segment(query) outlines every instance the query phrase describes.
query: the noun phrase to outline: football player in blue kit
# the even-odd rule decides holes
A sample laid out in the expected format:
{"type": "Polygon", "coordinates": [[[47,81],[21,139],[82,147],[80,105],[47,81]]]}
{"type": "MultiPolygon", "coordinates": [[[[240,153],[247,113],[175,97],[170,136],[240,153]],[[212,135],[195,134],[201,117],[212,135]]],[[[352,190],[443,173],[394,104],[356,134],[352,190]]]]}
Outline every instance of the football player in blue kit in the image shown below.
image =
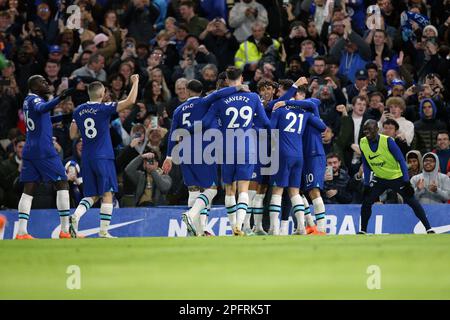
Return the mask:
{"type": "MultiPolygon", "coordinates": [[[[213,104],[203,119],[203,126],[207,128],[218,118],[221,124],[221,129],[223,137],[223,152],[225,160],[222,166],[222,179],[225,185],[225,204],[233,234],[237,236],[243,236],[242,226],[245,218],[249,202],[249,196],[248,194],[249,184],[253,174],[257,156],[256,141],[256,128],[261,128],[270,129],[270,122],[264,110],[264,108],[258,95],[250,92],[239,92],[219,100],[213,104]],[[236,203],[236,191],[238,191],[238,198],[236,203]]],[[[242,70],[235,67],[228,67],[226,71],[227,82],[229,86],[238,86],[242,85],[242,70]]]]}
{"type": "MultiPolygon", "coordinates": [[[[325,206],[319,190],[323,189],[326,166],[326,160],[325,153],[322,142],[321,131],[313,126],[307,125],[303,137],[303,146],[304,154],[309,155],[305,159],[303,168],[302,181],[302,191],[308,192],[313,204],[317,228],[311,215],[309,205],[305,195],[303,198],[305,205],[305,218],[307,225],[306,230],[308,234],[326,234],[325,223],[325,206]]],[[[313,103],[312,107],[305,107],[306,110],[310,110],[315,116],[320,117],[319,110],[320,100],[313,98],[307,99],[313,103]]],[[[301,108],[302,100],[291,100],[285,102],[288,106],[301,108]]]]}
{"type": "MultiPolygon", "coordinates": [[[[273,138],[273,142],[279,144],[280,159],[281,159],[278,172],[271,177],[272,195],[269,209],[271,226],[274,235],[278,235],[279,229],[279,215],[281,211],[281,201],[284,188],[289,187],[288,192],[292,205],[292,209],[297,219],[299,232],[306,235],[304,216],[304,203],[299,191],[301,183],[304,150],[303,145],[303,134],[308,124],[322,133],[327,127],[320,118],[300,108],[292,108],[288,106],[289,101],[280,101],[276,103],[277,109],[273,111],[271,121],[272,129],[278,129],[278,136],[273,138]]],[[[304,100],[295,102],[298,107],[306,106],[312,109],[314,105],[311,101],[304,100]]]]}
{"type": "Polygon", "coordinates": [[[139,76],[136,74],[131,76],[132,87],[128,96],[126,99],[118,102],[102,102],[105,96],[105,87],[100,81],[92,82],[88,87],[89,101],[78,106],[73,113],[73,119],[70,129],[70,135],[72,139],[78,138],[80,133],[83,140],[82,165],[83,169],[82,175],[83,179],[84,196],[71,218],[71,235],[76,236],[78,229],[79,218],[101,197],[102,201],[100,209],[100,228],[99,237],[104,238],[115,238],[107,231],[111,220],[113,209],[113,193],[118,191],[114,153],[110,133],[110,119],[112,114],[120,112],[132,106],[135,102],[138,94],[139,76]]]}
{"type": "MultiPolygon", "coordinates": [[[[207,164],[201,155],[198,159],[200,163],[195,162],[195,153],[203,155],[203,152],[211,142],[203,141],[201,145],[202,149],[198,150],[194,149],[196,137],[195,136],[203,133],[198,133],[194,132],[190,137],[189,145],[191,153],[181,155],[181,168],[185,185],[188,187],[189,193],[188,205],[191,209],[183,214],[183,220],[187,226],[189,235],[195,235],[200,236],[209,234],[206,229],[207,210],[211,205],[213,200],[217,192],[218,179],[217,178],[217,163],[207,164]]],[[[201,82],[197,80],[190,80],[187,85],[189,97],[186,101],[175,109],[169,137],[167,157],[163,164],[163,170],[166,174],[169,173],[172,167],[172,152],[178,139],[173,135],[177,129],[188,129],[196,121],[201,121],[204,116],[210,108],[211,104],[220,99],[226,97],[243,89],[243,86],[231,87],[226,87],[212,93],[205,97],[200,97],[203,90],[203,86],[201,82]]],[[[217,127],[215,122],[211,127],[217,127]]]]}
{"type": "Polygon", "coordinates": [[[20,181],[24,183],[24,190],[18,205],[19,223],[18,232],[15,239],[34,239],[28,232],[27,227],[34,193],[37,187],[39,182],[54,182],[57,191],[56,204],[60,216],[61,226],[60,238],[70,238],[69,227],[70,204],[69,193],[69,187],[64,166],[56,151],[52,140],[53,136],[53,129],[50,115],[50,111],[63,100],[74,93],[75,89],[67,89],[59,96],[47,102],[43,99],[50,94],[50,89],[49,84],[43,76],[39,75],[35,75],[30,77],[28,81],[29,93],[24,101],[23,108],[25,119],[27,132],[25,145],[23,151],[23,157],[22,168],[20,174],[20,181]]]}

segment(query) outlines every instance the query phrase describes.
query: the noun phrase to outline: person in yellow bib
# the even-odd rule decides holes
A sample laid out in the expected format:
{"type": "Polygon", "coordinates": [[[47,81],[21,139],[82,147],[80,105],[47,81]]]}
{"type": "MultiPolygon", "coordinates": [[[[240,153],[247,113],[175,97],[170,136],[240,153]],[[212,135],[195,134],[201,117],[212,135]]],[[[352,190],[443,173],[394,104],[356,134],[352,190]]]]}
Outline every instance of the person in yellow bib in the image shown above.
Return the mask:
{"type": "Polygon", "coordinates": [[[363,129],[364,137],[360,141],[360,147],[362,154],[364,174],[364,197],[361,208],[361,230],[357,234],[366,234],[368,223],[372,212],[372,206],[381,194],[387,189],[392,189],[401,195],[405,203],[411,207],[417,217],[423,224],[428,233],[435,233],[430,225],[423,208],[414,196],[414,190],[409,181],[408,169],[404,158],[398,146],[392,138],[378,133],[378,126],[376,120],[367,120],[364,124],[363,129]],[[371,180],[371,170],[373,175],[371,180]]]}

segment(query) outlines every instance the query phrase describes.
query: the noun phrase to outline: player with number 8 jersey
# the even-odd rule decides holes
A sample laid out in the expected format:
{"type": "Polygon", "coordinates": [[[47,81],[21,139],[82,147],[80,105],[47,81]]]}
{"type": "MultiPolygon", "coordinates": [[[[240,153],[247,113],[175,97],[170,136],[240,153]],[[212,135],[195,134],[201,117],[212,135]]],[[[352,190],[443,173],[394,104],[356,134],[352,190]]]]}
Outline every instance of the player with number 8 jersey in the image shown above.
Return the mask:
{"type": "Polygon", "coordinates": [[[100,212],[101,223],[99,237],[112,238],[108,231],[108,227],[111,220],[113,208],[112,202],[114,193],[118,191],[118,187],[115,164],[115,160],[109,127],[111,115],[117,112],[120,112],[132,106],[136,101],[139,80],[138,75],[131,76],[132,88],[127,98],[119,102],[103,102],[105,95],[105,88],[101,82],[94,82],[88,85],[89,102],[82,104],[76,108],[73,114],[73,120],[70,130],[70,135],[72,139],[77,139],[80,132],[83,142],[82,161],[83,173],[82,171],[84,196],[71,219],[71,234],[76,237],[77,235],[78,222],[82,215],[101,197],[102,201],[100,212]]]}

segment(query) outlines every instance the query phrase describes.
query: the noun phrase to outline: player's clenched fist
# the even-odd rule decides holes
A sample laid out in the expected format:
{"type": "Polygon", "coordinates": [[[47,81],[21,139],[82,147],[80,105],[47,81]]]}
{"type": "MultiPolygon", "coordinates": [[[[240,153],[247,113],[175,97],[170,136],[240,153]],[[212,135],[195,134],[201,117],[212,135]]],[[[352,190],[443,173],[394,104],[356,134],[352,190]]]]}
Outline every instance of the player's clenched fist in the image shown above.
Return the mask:
{"type": "Polygon", "coordinates": [[[139,80],[139,75],[137,74],[133,74],[130,78],[130,79],[133,84],[138,82],[139,80]]]}

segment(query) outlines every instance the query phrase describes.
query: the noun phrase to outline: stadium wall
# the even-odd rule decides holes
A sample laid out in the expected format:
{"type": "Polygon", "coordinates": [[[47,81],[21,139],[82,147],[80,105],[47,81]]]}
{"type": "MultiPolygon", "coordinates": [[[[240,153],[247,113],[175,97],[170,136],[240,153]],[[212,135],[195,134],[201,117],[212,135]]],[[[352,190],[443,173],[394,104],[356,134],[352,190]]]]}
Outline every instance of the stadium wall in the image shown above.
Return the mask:
{"type": "MultiPolygon", "coordinates": [[[[111,234],[120,237],[141,237],[148,236],[171,237],[181,237],[186,236],[186,227],[181,221],[181,213],[187,209],[182,206],[171,206],[169,207],[145,208],[125,208],[115,209],[110,228],[111,234]]],[[[411,209],[405,205],[375,205],[368,229],[369,233],[382,234],[394,234],[425,233],[424,228],[414,215],[411,209]]],[[[341,235],[354,234],[359,230],[360,218],[360,205],[327,205],[327,230],[329,234],[337,234],[341,235]]],[[[37,238],[57,238],[60,230],[58,210],[32,210],[28,227],[30,234],[37,238]]],[[[435,229],[437,233],[445,233],[450,232],[450,205],[423,205],[431,224],[435,229]]],[[[209,219],[208,229],[216,235],[231,235],[231,229],[228,222],[225,207],[212,207],[209,219]]],[[[79,228],[80,232],[89,237],[97,237],[99,225],[99,209],[91,209],[82,217],[79,228]]],[[[14,239],[18,228],[18,218],[17,211],[0,211],[8,220],[6,227],[0,234],[0,239],[14,239]]],[[[289,233],[293,232],[294,223],[290,217],[289,233]]]]}

